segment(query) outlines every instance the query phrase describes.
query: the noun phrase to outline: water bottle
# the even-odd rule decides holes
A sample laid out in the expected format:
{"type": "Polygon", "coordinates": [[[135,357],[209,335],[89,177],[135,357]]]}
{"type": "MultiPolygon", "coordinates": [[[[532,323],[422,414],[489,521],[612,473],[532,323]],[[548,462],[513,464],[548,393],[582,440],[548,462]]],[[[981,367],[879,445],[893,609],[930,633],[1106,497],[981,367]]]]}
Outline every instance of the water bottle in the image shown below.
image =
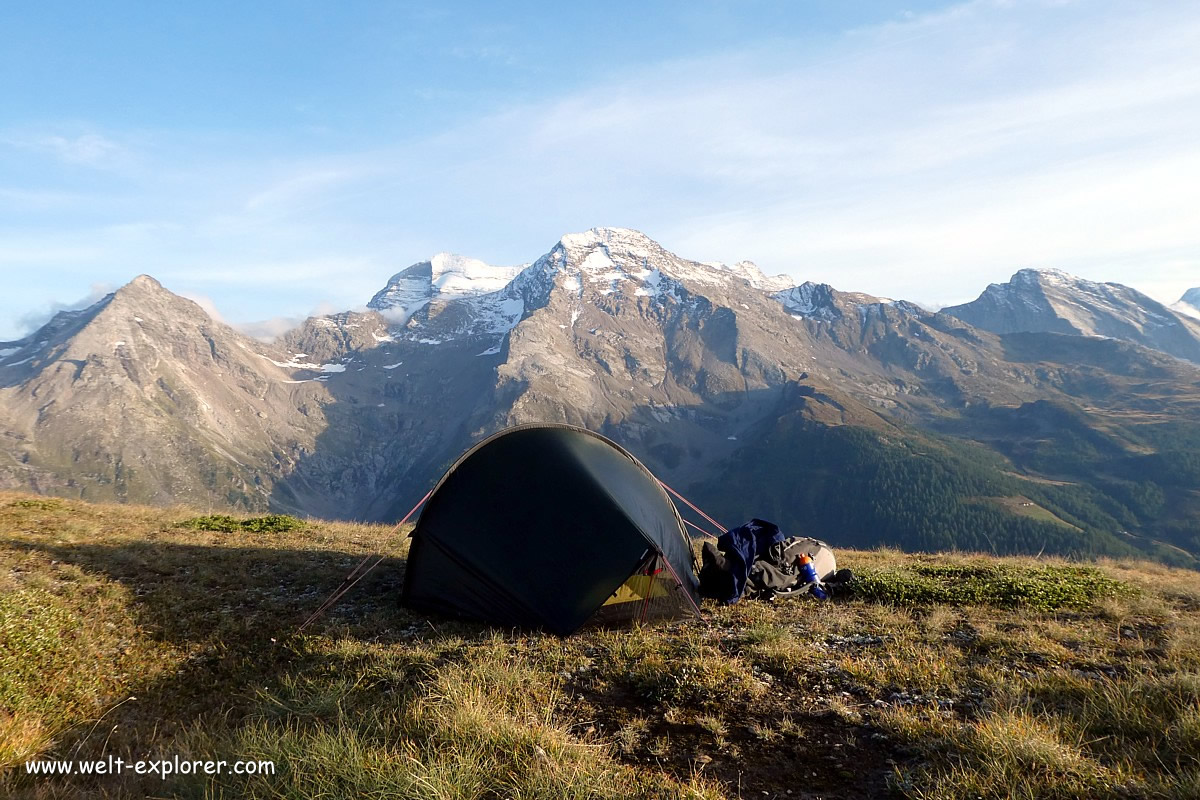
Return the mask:
{"type": "Polygon", "coordinates": [[[828,598],[828,594],[822,587],[814,564],[808,555],[804,555],[800,557],[798,564],[800,571],[800,575],[805,582],[811,585],[810,592],[815,598],[823,600],[828,598]]]}

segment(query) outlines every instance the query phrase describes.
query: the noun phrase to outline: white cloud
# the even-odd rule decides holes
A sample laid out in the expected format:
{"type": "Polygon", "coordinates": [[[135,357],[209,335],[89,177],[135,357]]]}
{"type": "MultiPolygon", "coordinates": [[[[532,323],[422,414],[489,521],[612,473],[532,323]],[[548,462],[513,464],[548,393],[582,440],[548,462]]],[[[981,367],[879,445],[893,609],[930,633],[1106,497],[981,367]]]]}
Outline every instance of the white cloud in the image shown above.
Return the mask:
{"type": "Polygon", "coordinates": [[[90,133],[74,137],[52,136],[42,140],[40,144],[53,152],[60,158],[66,161],[88,165],[99,165],[109,160],[120,151],[119,145],[99,134],[90,133]]]}
{"type": "Polygon", "coordinates": [[[345,170],[331,169],[315,169],[284,178],[257,192],[246,201],[245,209],[252,212],[275,207],[288,207],[300,201],[320,196],[324,190],[350,179],[352,175],[345,170]]]}
{"type": "Polygon", "coordinates": [[[0,132],[0,144],[21,150],[46,155],[63,162],[92,167],[105,167],[113,165],[125,158],[127,154],[124,148],[111,138],[96,132],[87,132],[75,134],[61,133],[10,132],[0,132]]]}
{"type": "Polygon", "coordinates": [[[305,317],[276,317],[271,319],[254,322],[237,323],[232,326],[237,330],[248,336],[267,342],[273,342],[281,336],[303,324],[305,317]]]}
{"type": "Polygon", "coordinates": [[[48,322],[58,313],[62,311],[72,311],[86,308],[96,303],[114,290],[113,286],[103,283],[94,283],[84,296],[72,302],[52,302],[38,310],[19,315],[16,319],[15,328],[19,339],[33,332],[48,322]]]}
{"type": "Polygon", "coordinates": [[[189,291],[180,291],[179,295],[195,303],[211,318],[217,322],[225,323],[226,321],[214,302],[209,296],[189,291]]]}

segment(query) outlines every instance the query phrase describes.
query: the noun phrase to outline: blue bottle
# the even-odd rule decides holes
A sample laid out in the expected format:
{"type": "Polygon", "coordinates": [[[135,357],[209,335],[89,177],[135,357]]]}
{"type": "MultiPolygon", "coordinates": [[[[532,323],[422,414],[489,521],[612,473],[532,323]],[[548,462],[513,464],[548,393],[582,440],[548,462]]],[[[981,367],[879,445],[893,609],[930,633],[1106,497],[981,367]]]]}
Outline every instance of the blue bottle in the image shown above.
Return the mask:
{"type": "Polygon", "coordinates": [[[823,600],[828,598],[828,594],[823,588],[820,583],[816,568],[810,557],[806,555],[800,558],[798,564],[801,576],[804,581],[811,585],[810,592],[815,598],[823,600]]]}

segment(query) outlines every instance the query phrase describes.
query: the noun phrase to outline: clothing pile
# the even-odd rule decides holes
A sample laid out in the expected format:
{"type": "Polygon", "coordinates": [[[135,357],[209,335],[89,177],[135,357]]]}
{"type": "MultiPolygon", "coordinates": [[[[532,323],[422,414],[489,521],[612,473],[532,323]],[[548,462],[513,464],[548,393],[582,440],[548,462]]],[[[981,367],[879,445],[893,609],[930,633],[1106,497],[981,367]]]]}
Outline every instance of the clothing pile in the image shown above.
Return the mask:
{"type": "Polygon", "coordinates": [[[848,582],[853,576],[849,570],[837,570],[836,560],[830,547],[820,540],[804,537],[785,537],[776,524],[758,519],[752,520],[723,534],[714,546],[710,541],[703,544],[700,576],[700,594],[728,604],[736,603],[741,597],[768,599],[806,595],[824,598],[830,588],[848,582]]]}

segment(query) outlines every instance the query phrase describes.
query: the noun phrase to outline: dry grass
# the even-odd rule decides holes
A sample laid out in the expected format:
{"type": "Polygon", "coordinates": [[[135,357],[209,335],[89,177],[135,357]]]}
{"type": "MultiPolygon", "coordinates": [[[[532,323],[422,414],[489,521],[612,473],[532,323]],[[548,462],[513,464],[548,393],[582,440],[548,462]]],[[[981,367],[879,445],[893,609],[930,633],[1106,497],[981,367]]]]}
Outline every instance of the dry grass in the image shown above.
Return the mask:
{"type": "Polygon", "coordinates": [[[908,556],[892,551],[840,552],[842,564],[872,575],[877,594],[822,604],[811,601],[706,607],[706,620],[623,630],[590,630],[566,639],[426,617],[397,608],[405,545],[385,527],[313,522],[300,527],[222,522],[223,532],[179,526],[196,512],[96,505],[0,492],[0,795],[19,797],[408,797],[412,798],[763,797],[811,794],[853,798],[893,794],[912,798],[1197,797],[1200,784],[1200,575],[1150,564],[1101,562],[1092,571],[1054,560],[908,556]],[[280,770],[269,777],[183,777],[164,782],[129,776],[66,780],[26,776],[23,764],[32,757],[96,758],[102,754],[275,760],[280,770]],[[391,543],[400,547],[309,635],[295,636],[295,627],[362,557],[391,543]]]}

